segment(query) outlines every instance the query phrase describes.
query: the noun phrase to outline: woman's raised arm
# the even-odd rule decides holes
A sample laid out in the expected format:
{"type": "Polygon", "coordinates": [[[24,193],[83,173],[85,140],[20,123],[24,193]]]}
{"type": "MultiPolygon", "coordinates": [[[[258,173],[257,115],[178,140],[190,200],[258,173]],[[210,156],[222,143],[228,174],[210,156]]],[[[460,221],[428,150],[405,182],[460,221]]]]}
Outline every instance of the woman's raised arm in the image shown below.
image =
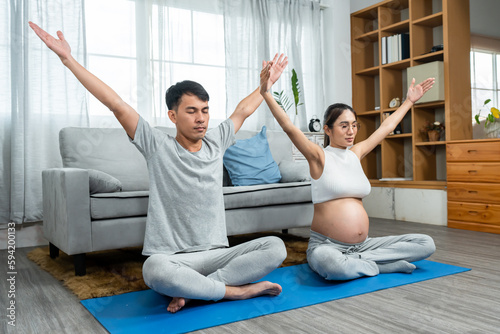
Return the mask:
{"type": "Polygon", "coordinates": [[[364,158],[371,151],[388,135],[393,131],[413,105],[416,102],[430,89],[431,89],[435,81],[435,78],[429,78],[415,86],[415,80],[414,77],[408,90],[406,99],[401,106],[382,122],[378,129],[365,140],[354,145],[351,151],[357,154],[360,159],[364,158]]]}
{"type": "Polygon", "coordinates": [[[319,178],[323,172],[324,160],[324,153],[321,147],[307,139],[304,133],[292,123],[285,111],[279,106],[272,96],[269,85],[270,68],[272,65],[271,61],[263,64],[264,65],[260,75],[260,92],[267,104],[276,120],[293,143],[304,156],[309,164],[311,176],[315,179],[319,178]]]}

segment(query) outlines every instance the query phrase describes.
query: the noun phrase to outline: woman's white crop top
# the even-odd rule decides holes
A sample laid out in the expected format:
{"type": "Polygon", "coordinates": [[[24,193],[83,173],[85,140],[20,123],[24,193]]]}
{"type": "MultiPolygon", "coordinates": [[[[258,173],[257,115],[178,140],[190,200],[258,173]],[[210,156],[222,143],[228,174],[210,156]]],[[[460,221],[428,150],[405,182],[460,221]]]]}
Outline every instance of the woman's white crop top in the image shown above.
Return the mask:
{"type": "Polygon", "coordinates": [[[356,154],[348,148],[344,149],[336,148],[329,146],[324,148],[325,160],[324,169],[320,178],[316,180],[311,178],[312,201],[314,204],[340,198],[363,198],[369,194],[371,190],[371,186],[361,166],[360,161],[356,154]]]}

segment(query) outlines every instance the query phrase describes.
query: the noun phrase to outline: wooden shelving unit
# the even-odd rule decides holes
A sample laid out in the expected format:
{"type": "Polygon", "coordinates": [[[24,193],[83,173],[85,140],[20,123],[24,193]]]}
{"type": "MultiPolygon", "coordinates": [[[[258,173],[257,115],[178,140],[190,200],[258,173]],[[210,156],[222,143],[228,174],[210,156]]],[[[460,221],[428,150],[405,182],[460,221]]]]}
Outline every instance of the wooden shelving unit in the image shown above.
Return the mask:
{"type": "Polygon", "coordinates": [[[469,0],[387,0],[351,14],[351,37],[353,106],[357,113],[361,128],[357,136],[357,142],[365,139],[380,126],[383,114],[397,109],[388,107],[391,100],[398,96],[403,102],[409,84],[406,79],[406,71],[410,67],[437,61],[443,61],[445,96],[443,101],[417,104],[408,112],[402,123],[403,133],[389,136],[362,161],[362,165],[373,186],[410,187],[436,189],[444,189],[446,185],[446,143],[451,140],[470,139],[472,135],[470,89],[470,45],[469,0]],[[409,58],[382,65],[382,38],[403,33],[409,33],[410,54],[409,58]],[[433,122],[437,120],[445,124],[446,129],[440,140],[435,142],[427,142],[420,136],[419,129],[428,121],[433,122]],[[443,44],[443,51],[430,52],[433,46],[443,44]],[[390,178],[390,182],[380,180],[390,178]]]}

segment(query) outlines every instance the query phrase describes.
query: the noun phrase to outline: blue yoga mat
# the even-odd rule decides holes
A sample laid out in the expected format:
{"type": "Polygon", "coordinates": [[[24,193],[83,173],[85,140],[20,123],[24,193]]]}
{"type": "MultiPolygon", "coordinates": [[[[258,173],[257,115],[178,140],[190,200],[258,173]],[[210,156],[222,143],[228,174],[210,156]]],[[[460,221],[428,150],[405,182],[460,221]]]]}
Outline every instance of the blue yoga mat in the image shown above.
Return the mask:
{"type": "Polygon", "coordinates": [[[128,293],[120,295],[84,300],[80,301],[98,321],[111,333],[135,333],[142,332],[165,333],[182,333],[253,318],[260,316],[367,293],[463,272],[471,269],[425,260],[414,263],[417,267],[412,274],[403,274],[397,273],[383,274],[373,277],[365,277],[349,281],[326,281],[311,270],[307,264],[278,268],[262,279],[278,283],[283,287],[282,295],[276,297],[264,296],[246,300],[210,302],[198,301],[192,301],[177,313],[169,313],[166,308],[171,299],[149,290],[128,293]]]}

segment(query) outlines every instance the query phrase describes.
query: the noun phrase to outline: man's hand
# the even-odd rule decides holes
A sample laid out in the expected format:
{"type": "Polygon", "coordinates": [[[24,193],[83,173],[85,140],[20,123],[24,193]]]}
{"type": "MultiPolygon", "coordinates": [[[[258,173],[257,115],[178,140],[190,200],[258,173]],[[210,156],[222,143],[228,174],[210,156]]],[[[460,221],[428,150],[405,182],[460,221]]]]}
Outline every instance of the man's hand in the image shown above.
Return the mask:
{"type": "Polygon", "coordinates": [[[414,87],[415,82],[415,78],[413,78],[412,82],[408,90],[407,94],[407,98],[410,102],[414,103],[418,101],[429,89],[431,89],[435,81],[435,79],[433,78],[429,78],[425,80],[419,84],[415,86],[414,87]]]}
{"type": "Polygon", "coordinates": [[[270,62],[262,62],[264,63],[262,64],[267,63],[266,64],[261,71],[260,78],[260,92],[262,95],[269,91],[270,87],[271,87],[270,82],[270,66],[271,66],[270,62]]]}
{"type": "Polygon", "coordinates": [[[65,39],[63,34],[61,31],[57,31],[58,39],[55,38],[42,29],[34,23],[30,21],[29,24],[30,26],[38,36],[47,46],[51,50],[56,53],[63,62],[71,57],[71,49],[68,43],[65,39]]]}

